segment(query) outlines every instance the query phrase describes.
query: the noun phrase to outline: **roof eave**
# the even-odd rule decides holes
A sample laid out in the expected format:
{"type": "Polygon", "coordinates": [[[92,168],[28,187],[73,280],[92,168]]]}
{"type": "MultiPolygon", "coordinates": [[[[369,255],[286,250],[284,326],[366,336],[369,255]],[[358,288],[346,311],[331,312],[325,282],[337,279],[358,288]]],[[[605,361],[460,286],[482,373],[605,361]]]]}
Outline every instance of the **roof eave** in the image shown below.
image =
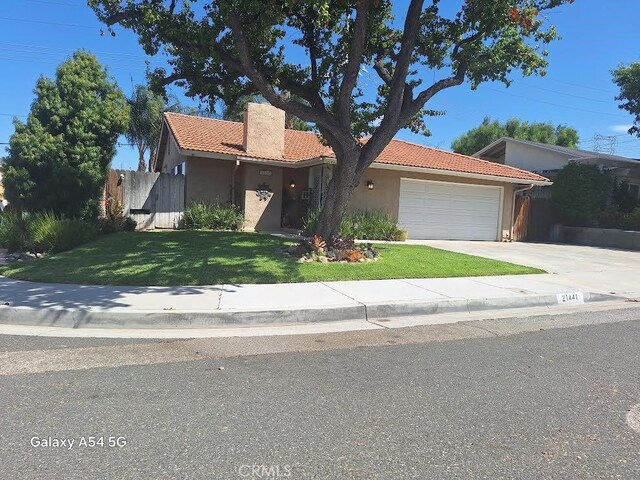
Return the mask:
{"type": "Polygon", "coordinates": [[[497,140],[496,140],[477,152],[476,152],[470,156],[472,157],[479,158],[483,155],[492,150],[497,146],[504,142],[505,144],[508,140],[512,140],[511,138],[507,137],[502,137],[497,140]]]}
{"type": "Polygon", "coordinates": [[[452,176],[475,179],[490,180],[503,183],[509,183],[521,185],[549,186],[553,183],[547,179],[543,180],[538,180],[521,178],[507,177],[494,175],[470,173],[451,170],[438,169],[425,167],[414,167],[401,165],[373,162],[370,167],[371,168],[404,171],[418,173],[430,173],[438,175],[452,176]]]}

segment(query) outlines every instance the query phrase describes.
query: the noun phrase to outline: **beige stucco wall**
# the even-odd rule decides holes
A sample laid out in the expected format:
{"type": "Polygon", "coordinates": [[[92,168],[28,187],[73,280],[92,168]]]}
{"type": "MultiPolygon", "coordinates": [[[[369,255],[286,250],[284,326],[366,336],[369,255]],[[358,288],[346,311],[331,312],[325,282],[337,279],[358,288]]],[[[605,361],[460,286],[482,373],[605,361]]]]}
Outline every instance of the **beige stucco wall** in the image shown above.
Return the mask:
{"type": "Polygon", "coordinates": [[[499,182],[425,173],[405,172],[383,169],[369,168],[364,174],[358,187],[354,191],[348,209],[349,211],[366,210],[381,210],[388,213],[397,221],[399,208],[400,178],[410,178],[467,184],[502,186],[504,191],[502,218],[502,239],[507,239],[510,232],[514,185],[499,182]],[[369,179],[374,182],[374,190],[368,190],[366,184],[369,179]]]}
{"type": "Polygon", "coordinates": [[[244,228],[247,230],[271,230],[280,228],[281,220],[282,195],[283,183],[283,175],[282,168],[273,166],[245,163],[242,170],[243,179],[243,183],[245,191],[244,203],[245,221],[244,228]],[[257,186],[262,183],[267,183],[271,188],[272,194],[268,200],[260,200],[256,193],[257,186]],[[271,176],[260,175],[260,170],[265,171],[271,171],[271,176]]]}
{"type": "Polygon", "coordinates": [[[162,172],[170,172],[175,166],[180,164],[184,162],[183,157],[179,154],[179,150],[175,141],[173,135],[169,134],[165,143],[164,152],[164,157],[162,167],[162,172]]]}
{"type": "Polygon", "coordinates": [[[560,169],[568,163],[569,159],[568,155],[529,145],[509,141],[506,143],[505,164],[530,171],[539,171],[560,169]]]}
{"type": "Polygon", "coordinates": [[[214,159],[195,157],[188,157],[186,164],[186,203],[197,200],[209,203],[228,203],[231,199],[231,190],[233,171],[235,165],[235,161],[214,159]]]}

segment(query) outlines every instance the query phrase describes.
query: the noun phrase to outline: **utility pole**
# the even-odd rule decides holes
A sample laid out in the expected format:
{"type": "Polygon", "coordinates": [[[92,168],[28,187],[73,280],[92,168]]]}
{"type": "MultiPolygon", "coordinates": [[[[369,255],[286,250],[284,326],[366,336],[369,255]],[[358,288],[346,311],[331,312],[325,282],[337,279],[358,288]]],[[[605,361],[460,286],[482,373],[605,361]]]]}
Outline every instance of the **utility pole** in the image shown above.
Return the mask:
{"type": "Polygon", "coordinates": [[[599,134],[594,134],[592,141],[593,145],[592,150],[599,153],[615,154],[617,149],[617,140],[618,140],[616,136],[607,136],[599,134]]]}

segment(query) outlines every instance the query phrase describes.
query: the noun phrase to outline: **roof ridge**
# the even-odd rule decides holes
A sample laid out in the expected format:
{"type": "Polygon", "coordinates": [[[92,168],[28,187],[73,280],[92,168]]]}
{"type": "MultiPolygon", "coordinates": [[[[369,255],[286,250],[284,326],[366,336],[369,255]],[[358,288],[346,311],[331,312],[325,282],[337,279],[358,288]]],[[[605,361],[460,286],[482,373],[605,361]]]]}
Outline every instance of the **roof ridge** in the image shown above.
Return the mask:
{"type": "Polygon", "coordinates": [[[546,178],[535,173],[509,165],[501,164],[487,160],[481,158],[450,151],[434,147],[423,145],[405,140],[401,139],[395,139],[395,138],[390,141],[397,141],[427,149],[442,152],[460,157],[471,160],[479,161],[488,164],[497,164],[510,169],[529,174],[533,174],[538,176],[542,178],[546,178]]]}
{"type": "MultiPolygon", "coordinates": [[[[230,123],[238,125],[243,125],[243,122],[217,118],[207,117],[200,115],[194,115],[177,112],[166,111],[162,114],[166,116],[171,116],[175,115],[180,116],[200,119],[214,121],[230,123]]],[[[317,137],[321,135],[321,134],[317,132],[300,130],[285,127],[285,131],[315,135],[317,137]]]]}
{"type": "Polygon", "coordinates": [[[163,113],[163,115],[168,116],[179,116],[211,121],[231,123],[241,125],[244,123],[230,120],[221,119],[196,115],[187,114],[179,112],[172,112],[168,111],[163,113]]]}

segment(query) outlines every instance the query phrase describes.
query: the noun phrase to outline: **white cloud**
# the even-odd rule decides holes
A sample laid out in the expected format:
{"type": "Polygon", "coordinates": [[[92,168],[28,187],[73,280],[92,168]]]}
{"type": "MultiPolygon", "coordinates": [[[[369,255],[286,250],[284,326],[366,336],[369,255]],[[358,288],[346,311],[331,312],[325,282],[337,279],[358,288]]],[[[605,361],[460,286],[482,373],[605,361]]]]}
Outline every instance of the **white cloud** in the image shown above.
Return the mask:
{"type": "Polygon", "coordinates": [[[613,132],[618,133],[627,133],[628,131],[632,126],[633,125],[629,125],[619,124],[617,125],[613,125],[608,128],[613,132]]]}

